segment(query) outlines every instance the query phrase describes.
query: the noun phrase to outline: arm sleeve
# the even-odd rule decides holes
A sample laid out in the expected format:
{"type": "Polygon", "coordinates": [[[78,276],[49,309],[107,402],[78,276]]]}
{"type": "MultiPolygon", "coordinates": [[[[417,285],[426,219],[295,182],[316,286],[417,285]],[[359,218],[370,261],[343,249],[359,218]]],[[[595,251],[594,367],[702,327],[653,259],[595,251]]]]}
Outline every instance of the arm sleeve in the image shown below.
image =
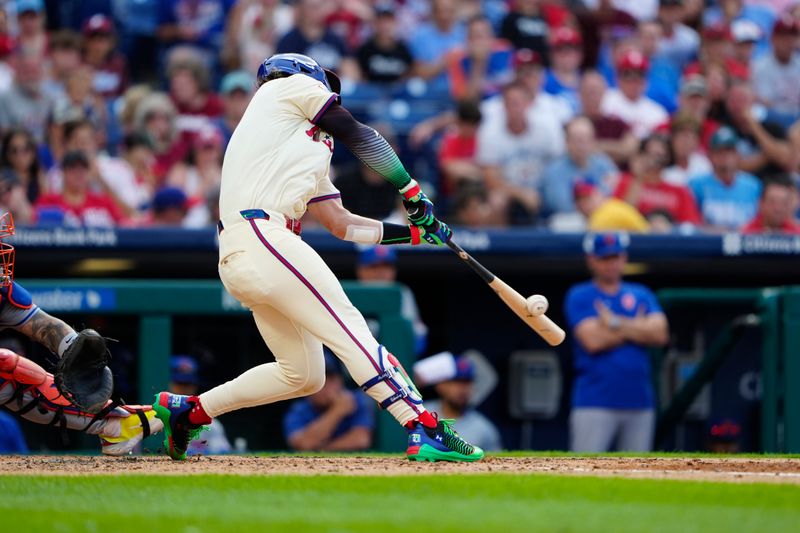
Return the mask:
{"type": "Polygon", "coordinates": [[[337,103],[332,103],[322,114],[316,123],[324,130],[340,141],[367,166],[380,174],[397,188],[401,189],[411,182],[411,178],[396,154],[387,141],[378,132],[356,120],[347,109],[337,103]]]}

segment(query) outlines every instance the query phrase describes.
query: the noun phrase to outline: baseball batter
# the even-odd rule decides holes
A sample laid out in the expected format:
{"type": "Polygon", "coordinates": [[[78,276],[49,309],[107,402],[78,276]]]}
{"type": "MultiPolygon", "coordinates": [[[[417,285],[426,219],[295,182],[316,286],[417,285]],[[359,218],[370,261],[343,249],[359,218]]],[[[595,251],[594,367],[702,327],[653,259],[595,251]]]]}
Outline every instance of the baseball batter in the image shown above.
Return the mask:
{"type": "MultiPolygon", "coordinates": [[[[76,430],[100,436],[103,454],[122,455],[131,451],[144,438],[161,430],[162,425],[151,406],[118,405],[108,400],[100,411],[91,415],[73,404],[59,392],[53,375],[34,362],[8,349],[0,348],[0,405],[35,423],[76,430]]],[[[61,358],[81,335],[63,321],[50,315],[36,305],[27,290],[13,280],[14,262],[14,247],[0,241],[0,329],[13,329],[41,344],[61,358]]],[[[14,235],[14,225],[10,214],[6,213],[0,219],[0,239],[14,235]]]]}
{"type": "Polygon", "coordinates": [[[344,362],[354,380],[383,408],[388,410],[409,432],[408,458],[418,460],[474,461],[483,457],[483,451],[460,438],[448,421],[438,419],[424,408],[420,395],[397,360],[373,338],[363,317],[347,298],[339,282],[318,254],[300,238],[300,219],[307,210],[336,237],[361,244],[445,244],[453,232],[434,217],[433,206],[379,133],[355,120],[340,103],[338,78],[308,57],[298,54],[278,54],[263,62],[257,76],[258,89],[232,137],[224,158],[220,199],[220,277],[227,290],[251,311],[261,334],[277,361],[257,366],[233,380],[195,397],[180,396],[164,392],[157,395],[154,407],[165,428],[167,450],[173,459],[183,459],[189,441],[214,417],[238,409],[312,394],[321,388],[325,378],[323,342],[344,362]],[[396,186],[409,213],[409,225],[390,224],[354,215],[345,209],[329,175],[334,139],[341,141],[366,164],[396,186]]]}

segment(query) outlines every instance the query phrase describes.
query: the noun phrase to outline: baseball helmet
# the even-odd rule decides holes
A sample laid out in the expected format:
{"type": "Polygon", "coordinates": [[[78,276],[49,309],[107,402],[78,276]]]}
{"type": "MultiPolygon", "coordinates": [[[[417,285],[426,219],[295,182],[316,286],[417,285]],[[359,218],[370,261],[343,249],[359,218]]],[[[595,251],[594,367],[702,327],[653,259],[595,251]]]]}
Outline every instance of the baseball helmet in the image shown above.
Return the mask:
{"type": "Polygon", "coordinates": [[[297,74],[303,74],[311,77],[321,82],[331,91],[338,94],[341,88],[341,83],[337,75],[328,69],[324,69],[313,59],[305,55],[294,53],[284,53],[273,55],[264,61],[259,67],[257,77],[259,84],[266,82],[269,75],[275,72],[283,72],[290,75],[297,74]]]}

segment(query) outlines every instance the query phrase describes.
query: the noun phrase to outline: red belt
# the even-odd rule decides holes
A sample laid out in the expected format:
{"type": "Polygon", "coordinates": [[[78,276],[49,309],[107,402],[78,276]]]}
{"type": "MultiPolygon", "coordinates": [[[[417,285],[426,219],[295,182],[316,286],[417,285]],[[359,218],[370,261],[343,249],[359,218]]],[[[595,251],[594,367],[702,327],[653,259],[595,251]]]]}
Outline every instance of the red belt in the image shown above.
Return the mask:
{"type": "MultiPolygon", "coordinates": [[[[265,211],[261,209],[247,209],[239,212],[245,220],[261,219],[270,220],[270,215],[265,211]]],[[[285,227],[290,231],[299,236],[301,235],[302,227],[300,220],[295,219],[284,216],[285,222],[285,227]]],[[[221,220],[217,222],[218,233],[220,233],[225,229],[221,220]]]]}

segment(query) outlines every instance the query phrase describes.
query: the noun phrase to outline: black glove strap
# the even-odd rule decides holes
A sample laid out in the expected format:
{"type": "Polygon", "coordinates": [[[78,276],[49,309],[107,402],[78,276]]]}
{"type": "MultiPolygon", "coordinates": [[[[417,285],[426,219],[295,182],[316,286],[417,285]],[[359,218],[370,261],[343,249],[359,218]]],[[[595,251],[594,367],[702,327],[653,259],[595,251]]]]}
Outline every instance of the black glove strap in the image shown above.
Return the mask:
{"type": "Polygon", "coordinates": [[[403,244],[410,243],[412,239],[411,230],[409,226],[383,222],[383,237],[380,243],[385,245],[396,244],[403,244]]]}

